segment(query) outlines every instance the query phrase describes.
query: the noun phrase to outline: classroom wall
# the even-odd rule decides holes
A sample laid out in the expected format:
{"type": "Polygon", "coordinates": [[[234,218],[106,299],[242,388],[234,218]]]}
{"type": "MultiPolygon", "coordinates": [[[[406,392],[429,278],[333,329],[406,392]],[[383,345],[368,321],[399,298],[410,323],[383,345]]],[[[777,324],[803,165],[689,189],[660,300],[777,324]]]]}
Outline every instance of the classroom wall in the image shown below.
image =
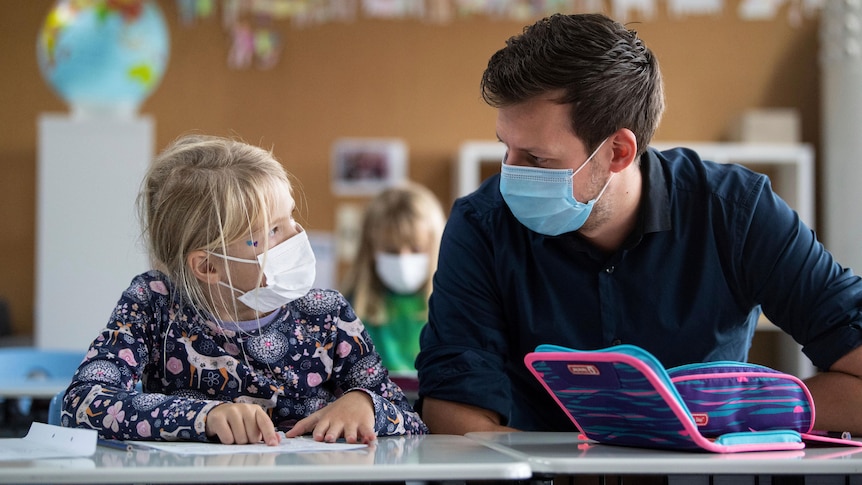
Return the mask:
{"type": "MultiPolygon", "coordinates": [[[[359,20],[300,29],[280,25],[285,47],[278,65],[269,71],[227,69],[228,36],[216,18],[187,27],[178,24],[175,1],[159,0],[170,26],[172,49],[168,68],[160,86],[140,109],[156,121],[156,149],[188,131],[237,136],[268,147],[300,181],[307,205],[303,210],[307,229],[332,231],[337,207],[344,203],[362,203],[363,199],[332,196],[329,177],[331,144],[339,137],[400,137],[409,145],[409,177],[432,188],[447,207],[451,202],[452,160],[463,140],[494,139],[494,110],[482,104],[477,84],[488,57],[526,23],[473,17],[438,26],[415,20],[359,20]]],[[[742,21],[736,14],[737,1],[727,1],[722,15],[670,18],[661,1],[655,19],[639,19],[632,25],[658,55],[665,77],[668,108],[657,138],[663,140],[722,141],[734,118],[748,108],[795,107],[801,116],[801,141],[819,143],[819,99],[816,18],[805,18],[799,26],[791,26],[784,11],[771,21],[742,21]]],[[[0,177],[0,297],[8,301],[16,334],[28,335],[32,332],[36,195],[36,119],[41,112],[66,112],[66,107],[41,78],[35,58],[36,35],[52,0],[30,0],[5,7],[0,23],[0,177]]],[[[109,235],[93,235],[94,244],[113,244],[109,235]]]]}

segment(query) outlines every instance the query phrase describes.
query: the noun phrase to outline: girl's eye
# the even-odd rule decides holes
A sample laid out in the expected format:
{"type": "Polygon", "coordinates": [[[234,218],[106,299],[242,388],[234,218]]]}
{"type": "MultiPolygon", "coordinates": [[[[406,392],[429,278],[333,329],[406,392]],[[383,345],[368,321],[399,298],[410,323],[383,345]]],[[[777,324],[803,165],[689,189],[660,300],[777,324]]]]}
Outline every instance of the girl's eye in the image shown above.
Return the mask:
{"type": "Polygon", "coordinates": [[[274,227],[269,231],[268,236],[271,237],[275,236],[279,231],[279,227],[277,226],[275,227],[274,227]]]}

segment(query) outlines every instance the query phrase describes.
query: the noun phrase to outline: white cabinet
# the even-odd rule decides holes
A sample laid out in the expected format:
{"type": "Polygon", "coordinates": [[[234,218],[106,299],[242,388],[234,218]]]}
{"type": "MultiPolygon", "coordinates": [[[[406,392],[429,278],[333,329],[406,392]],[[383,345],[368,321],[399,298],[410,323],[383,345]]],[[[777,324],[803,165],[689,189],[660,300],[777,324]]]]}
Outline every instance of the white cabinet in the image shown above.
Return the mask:
{"type": "MultiPolygon", "coordinates": [[[[702,159],[723,163],[738,163],[769,176],[775,191],[796,210],[802,220],[812,228],[815,224],[815,204],[814,153],[810,144],[729,143],[668,142],[656,142],[650,145],[660,150],[679,146],[694,149],[702,159]]],[[[498,171],[506,149],[502,143],[494,141],[468,141],[461,145],[456,163],[453,192],[455,197],[463,196],[476,189],[484,178],[498,171]]],[[[774,339],[778,343],[776,368],[803,377],[813,375],[815,369],[802,353],[799,345],[783,332],[775,332],[774,339]]],[[[757,330],[771,331],[778,329],[763,318],[757,330]]]]}

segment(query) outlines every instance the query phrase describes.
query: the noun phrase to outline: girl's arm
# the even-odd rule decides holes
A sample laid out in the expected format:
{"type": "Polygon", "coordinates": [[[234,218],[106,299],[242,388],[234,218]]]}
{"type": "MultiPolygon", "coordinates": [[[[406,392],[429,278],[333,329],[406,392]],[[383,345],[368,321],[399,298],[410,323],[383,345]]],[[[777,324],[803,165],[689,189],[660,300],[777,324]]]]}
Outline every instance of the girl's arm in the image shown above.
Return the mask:
{"type": "Polygon", "coordinates": [[[359,394],[369,398],[373,407],[373,429],[378,436],[413,434],[424,434],[429,431],[399,386],[390,380],[371,339],[350,305],[340,294],[341,303],[335,320],[336,328],[334,343],[328,351],[333,359],[333,379],[338,388],[344,389],[346,393],[339,401],[347,397],[358,402],[359,394]]]}
{"type": "Polygon", "coordinates": [[[93,342],[65,394],[61,421],[64,426],[96,429],[103,438],[145,440],[207,440],[205,425],[207,413],[221,402],[209,400],[204,396],[172,396],[151,392],[141,392],[138,384],[148,367],[163,366],[167,377],[188,379],[187,367],[169,356],[165,361],[162,352],[176,342],[165,342],[163,327],[170,328],[170,296],[168,287],[159,272],[137,276],[123,294],[113,312],[108,324],[93,342]]]}

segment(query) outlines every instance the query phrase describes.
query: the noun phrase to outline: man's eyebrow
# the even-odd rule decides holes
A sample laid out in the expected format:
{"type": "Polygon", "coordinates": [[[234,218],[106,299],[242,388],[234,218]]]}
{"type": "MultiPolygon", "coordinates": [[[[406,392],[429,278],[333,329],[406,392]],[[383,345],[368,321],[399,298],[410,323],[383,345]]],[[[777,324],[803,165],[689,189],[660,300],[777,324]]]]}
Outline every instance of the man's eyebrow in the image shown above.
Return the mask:
{"type": "MultiPolygon", "coordinates": [[[[523,147],[519,148],[517,147],[513,149],[507,145],[503,141],[498,134],[495,133],[498,142],[502,143],[506,146],[507,150],[513,150],[530,154],[532,156],[536,156],[535,153],[539,153],[540,154],[544,153],[543,149],[536,147],[523,147]]],[[[544,158],[546,157],[541,157],[544,158]]]]}

